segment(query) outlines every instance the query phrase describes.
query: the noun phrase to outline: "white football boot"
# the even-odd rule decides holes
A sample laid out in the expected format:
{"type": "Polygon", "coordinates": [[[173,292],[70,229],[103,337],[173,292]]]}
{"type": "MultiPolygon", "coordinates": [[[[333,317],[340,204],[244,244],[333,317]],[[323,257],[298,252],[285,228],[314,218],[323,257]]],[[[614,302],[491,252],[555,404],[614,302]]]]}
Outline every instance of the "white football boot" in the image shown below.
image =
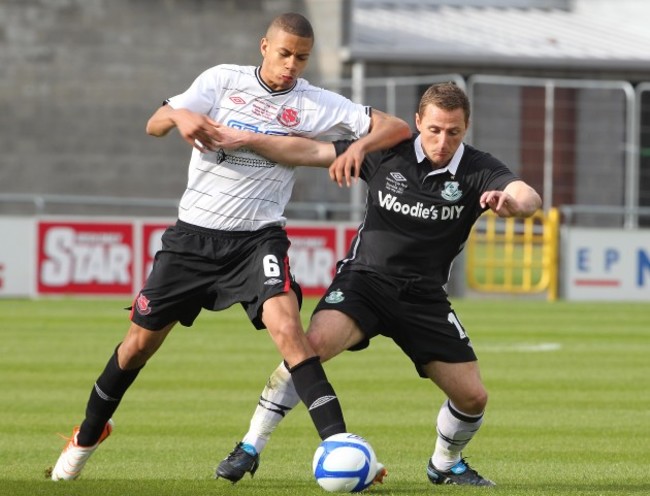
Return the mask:
{"type": "Polygon", "coordinates": [[[79,430],[78,426],[73,429],[72,435],[65,446],[54,467],[51,471],[51,479],[55,481],[64,480],[74,480],[78,478],[85,465],[89,458],[97,448],[111,433],[113,429],[113,422],[109,419],[97,443],[89,447],[78,446],[76,442],[79,430]]]}

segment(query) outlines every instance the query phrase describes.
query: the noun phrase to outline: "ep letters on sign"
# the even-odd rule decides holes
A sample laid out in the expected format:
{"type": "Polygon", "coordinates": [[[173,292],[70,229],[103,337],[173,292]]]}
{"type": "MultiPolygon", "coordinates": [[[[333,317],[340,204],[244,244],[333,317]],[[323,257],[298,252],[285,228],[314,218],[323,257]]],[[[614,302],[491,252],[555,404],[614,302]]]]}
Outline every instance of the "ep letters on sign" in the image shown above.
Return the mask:
{"type": "Polygon", "coordinates": [[[573,300],[605,300],[646,301],[650,299],[650,231],[642,229],[634,230],[573,228],[565,229],[562,237],[563,243],[563,268],[561,272],[563,279],[564,297],[573,300]]]}

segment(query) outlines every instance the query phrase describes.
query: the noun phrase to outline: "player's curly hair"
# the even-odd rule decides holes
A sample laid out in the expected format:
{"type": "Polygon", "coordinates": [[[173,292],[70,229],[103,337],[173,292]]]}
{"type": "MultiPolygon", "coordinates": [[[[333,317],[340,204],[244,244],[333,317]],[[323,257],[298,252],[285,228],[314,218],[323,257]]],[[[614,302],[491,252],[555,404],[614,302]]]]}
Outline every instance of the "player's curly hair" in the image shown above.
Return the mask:
{"type": "Polygon", "coordinates": [[[282,14],[273,19],[269,26],[267,33],[273,29],[279,29],[287,33],[303,38],[308,38],[314,40],[314,32],[310,21],[301,14],[291,12],[282,14]]]}
{"type": "Polygon", "coordinates": [[[466,125],[469,121],[470,115],[470,103],[468,98],[464,91],[453,82],[432,84],[424,93],[421,98],[418,109],[418,113],[422,115],[428,105],[432,104],[444,110],[449,111],[462,108],[465,115],[465,119],[466,125]]]}

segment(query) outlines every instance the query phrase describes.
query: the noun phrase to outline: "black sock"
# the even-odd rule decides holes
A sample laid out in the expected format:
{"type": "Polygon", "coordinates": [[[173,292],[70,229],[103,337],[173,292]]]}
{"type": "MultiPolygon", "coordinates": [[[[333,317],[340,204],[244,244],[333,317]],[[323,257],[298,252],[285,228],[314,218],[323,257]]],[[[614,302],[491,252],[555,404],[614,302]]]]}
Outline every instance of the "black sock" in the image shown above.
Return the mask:
{"type": "Polygon", "coordinates": [[[341,407],[338,399],[332,386],[327,379],[325,372],[320,362],[320,358],[316,356],[308,359],[291,368],[287,367],[291,374],[296,391],[303,402],[307,406],[309,413],[322,440],[334,434],[346,432],[346,428],[341,407]]]}
{"type": "Polygon", "coordinates": [[[104,370],[97,380],[91,392],[87,405],[85,418],[81,425],[77,439],[77,443],[81,446],[92,446],[98,441],[106,424],[116,410],[125,392],[133,382],[142,368],[131,370],[123,370],[118,366],[117,348],[109,360],[104,370]]]}

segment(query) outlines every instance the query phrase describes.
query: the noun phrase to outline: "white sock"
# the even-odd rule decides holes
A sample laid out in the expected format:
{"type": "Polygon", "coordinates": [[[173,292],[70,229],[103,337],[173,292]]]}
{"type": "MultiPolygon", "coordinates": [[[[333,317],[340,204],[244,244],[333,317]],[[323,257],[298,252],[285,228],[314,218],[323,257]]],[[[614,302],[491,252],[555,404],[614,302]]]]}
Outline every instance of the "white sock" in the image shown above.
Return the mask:
{"type": "Polygon", "coordinates": [[[293,384],[290,373],[282,362],[274,371],[269,378],[259,400],[258,405],[250,422],[249,430],[243,439],[244,443],[254,446],[258,453],[262,452],[272,433],[287,413],[297,405],[300,401],[293,384]]]}
{"type": "Polygon", "coordinates": [[[476,415],[471,415],[464,413],[459,410],[447,399],[443,404],[439,412],[437,419],[437,430],[438,434],[434,451],[431,460],[436,469],[443,471],[449,471],[461,458],[461,452],[470,441],[478,430],[482,423],[483,419],[483,413],[476,415]]]}

